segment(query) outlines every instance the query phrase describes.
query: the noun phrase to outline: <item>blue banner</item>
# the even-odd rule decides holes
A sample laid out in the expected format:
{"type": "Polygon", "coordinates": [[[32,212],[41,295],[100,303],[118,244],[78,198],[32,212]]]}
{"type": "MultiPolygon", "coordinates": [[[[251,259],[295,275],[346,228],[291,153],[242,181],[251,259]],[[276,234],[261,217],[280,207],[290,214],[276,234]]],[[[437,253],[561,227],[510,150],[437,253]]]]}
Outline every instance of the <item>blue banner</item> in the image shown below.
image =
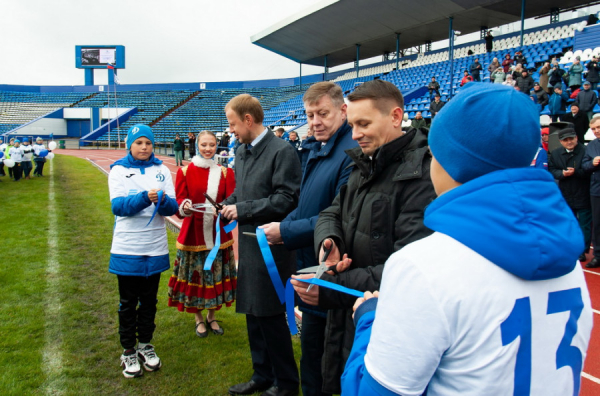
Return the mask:
{"type": "MultiPolygon", "coordinates": [[[[220,247],[221,243],[220,215],[218,215],[216,221],[215,227],[216,227],[214,247],[211,250],[205,261],[203,270],[211,270],[212,266],[220,247]]],[[[224,231],[227,233],[231,232],[237,225],[237,221],[234,221],[223,227],[224,231]]]]}
{"type": "Polygon", "coordinates": [[[158,200],[156,204],[155,202],[155,208],[153,213],[149,221],[146,225],[146,227],[152,222],[156,215],[160,206],[164,193],[164,191],[163,190],[159,190],[158,193],[158,200]]]}

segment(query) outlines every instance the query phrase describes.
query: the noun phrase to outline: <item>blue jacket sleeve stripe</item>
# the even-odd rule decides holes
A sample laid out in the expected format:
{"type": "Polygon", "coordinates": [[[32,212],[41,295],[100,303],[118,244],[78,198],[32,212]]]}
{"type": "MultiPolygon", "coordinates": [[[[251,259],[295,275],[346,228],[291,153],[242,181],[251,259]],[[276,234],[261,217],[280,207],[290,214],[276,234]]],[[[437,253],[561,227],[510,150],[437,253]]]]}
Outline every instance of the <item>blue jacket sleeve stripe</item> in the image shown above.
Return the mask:
{"type": "Polygon", "coordinates": [[[146,191],[137,194],[124,197],[118,197],[114,198],[111,202],[112,211],[114,215],[123,217],[132,216],[138,213],[149,206],[150,206],[151,202],[146,191]]]}
{"type": "Polygon", "coordinates": [[[172,198],[165,194],[164,201],[159,207],[158,212],[159,215],[164,216],[171,216],[175,214],[178,210],[178,206],[177,201],[173,198],[172,198]]]}

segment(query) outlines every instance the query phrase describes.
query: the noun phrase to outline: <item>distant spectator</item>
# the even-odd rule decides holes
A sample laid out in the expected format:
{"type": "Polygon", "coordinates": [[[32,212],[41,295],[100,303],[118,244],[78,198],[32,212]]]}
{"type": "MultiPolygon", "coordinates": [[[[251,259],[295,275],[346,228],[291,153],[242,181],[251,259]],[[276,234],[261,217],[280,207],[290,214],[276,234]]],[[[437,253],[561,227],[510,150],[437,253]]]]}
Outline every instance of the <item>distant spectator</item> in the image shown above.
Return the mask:
{"type": "Polygon", "coordinates": [[[482,71],[482,66],[477,57],[474,61],[470,66],[470,73],[473,78],[473,81],[479,82],[481,81],[480,74],[481,69],[482,71]]]}
{"type": "Polygon", "coordinates": [[[488,53],[493,51],[493,41],[494,37],[492,36],[491,31],[488,30],[486,37],[485,35],[486,46],[486,50],[488,53]]]}
{"type": "Polygon", "coordinates": [[[472,80],[474,79],[470,76],[468,71],[466,69],[464,72],[464,75],[461,81],[460,85],[461,87],[465,85],[466,83],[474,81],[472,80]]]}
{"type": "Polygon", "coordinates": [[[196,139],[195,135],[191,132],[189,132],[188,135],[188,149],[190,157],[190,161],[196,154],[196,139]]]}
{"type": "Polygon", "coordinates": [[[546,93],[551,94],[552,94],[552,87],[548,87],[549,80],[549,76],[548,74],[551,69],[550,63],[546,61],[539,71],[540,76],[539,79],[539,83],[541,87],[546,93]]]}
{"type": "Polygon", "coordinates": [[[545,127],[541,129],[541,132],[542,148],[547,152],[549,148],[549,127],[545,127]]]}
{"type": "Polygon", "coordinates": [[[280,127],[275,130],[275,135],[280,138],[286,141],[289,141],[289,134],[284,130],[285,129],[280,127]]]}
{"type": "Polygon", "coordinates": [[[504,72],[508,74],[514,62],[513,61],[511,58],[510,54],[507,54],[506,53],[505,58],[502,63],[503,69],[504,67],[504,72]]]}
{"type": "Polygon", "coordinates": [[[229,136],[228,132],[224,132],[221,138],[219,146],[224,148],[227,149],[229,148],[230,142],[230,134],[229,136]]]}
{"type": "Polygon", "coordinates": [[[434,101],[430,103],[430,111],[432,120],[443,107],[445,104],[445,102],[442,102],[439,94],[436,94],[434,101]]]}
{"type": "Polygon", "coordinates": [[[590,251],[591,237],[591,224],[592,216],[590,194],[590,173],[583,169],[582,163],[586,151],[586,147],[578,141],[574,129],[567,128],[559,131],[558,136],[562,147],[556,149],[551,152],[548,163],[548,169],[557,181],[559,188],[569,207],[578,220],[580,228],[583,233],[585,248],[578,259],[582,262],[587,261],[585,255],[590,251]]]}
{"type": "Polygon", "coordinates": [[[506,79],[506,75],[504,72],[502,67],[499,67],[491,73],[490,80],[491,82],[500,84],[504,83],[505,77],[506,79]]]}
{"type": "Polygon", "coordinates": [[[412,120],[411,125],[414,128],[419,129],[428,128],[426,121],[422,116],[422,114],[419,110],[416,114],[414,119],[412,120]]]}
{"type": "Polygon", "coordinates": [[[436,81],[435,77],[431,77],[431,80],[429,84],[428,83],[429,95],[431,97],[433,93],[434,90],[435,92],[435,94],[439,95],[439,90],[440,86],[438,82],[436,81]]]}
{"type": "Polygon", "coordinates": [[[583,67],[580,63],[580,58],[578,55],[574,61],[572,66],[570,67],[568,72],[569,76],[569,87],[574,90],[580,87],[582,83],[582,77],[583,67]]]}
{"type": "Polygon", "coordinates": [[[311,128],[308,129],[306,137],[302,140],[301,147],[301,163],[303,174],[311,151],[316,150],[318,151],[321,147],[321,143],[313,136],[314,134],[311,128]]]}
{"type": "Polygon", "coordinates": [[[522,71],[524,70],[521,64],[518,64],[514,66],[512,70],[513,79],[516,81],[522,75],[522,71]]]}
{"type": "Polygon", "coordinates": [[[563,81],[563,77],[566,73],[565,70],[561,69],[558,63],[559,62],[554,61],[552,65],[552,67],[548,74],[549,76],[549,83],[552,87],[556,87],[558,84],[562,85],[563,81]]]}
{"type": "MultiPolygon", "coordinates": [[[[564,122],[569,122],[573,124],[579,142],[585,142],[584,137],[587,131],[590,124],[586,113],[581,112],[577,104],[573,103],[571,106],[570,110],[571,111],[560,117],[560,120],[564,122]]],[[[600,249],[598,249],[599,255],[600,257],[600,249]]]]}
{"type": "Polygon", "coordinates": [[[298,155],[300,159],[300,152],[297,150],[300,150],[301,145],[301,141],[299,140],[298,135],[296,131],[293,131],[289,133],[289,140],[288,142],[298,151],[298,155]]]}
{"type": "MultiPolygon", "coordinates": [[[[591,198],[592,216],[592,229],[593,243],[594,247],[600,246],[600,117],[596,117],[591,120],[590,126],[596,138],[587,145],[585,154],[583,160],[583,167],[586,171],[591,172],[590,194],[591,198]]],[[[588,268],[596,268],[600,267],[600,249],[594,249],[594,258],[585,266],[588,268]]]]}
{"type": "MultiPolygon", "coordinates": [[[[490,74],[497,70],[501,66],[498,60],[499,59],[495,57],[492,61],[488,66],[488,71],[490,74]]],[[[490,81],[491,82],[492,82],[491,78],[490,81]]]]}
{"type": "Polygon", "coordinates": [[[543,90],[540,84],[536,82],[535,81],[533,91],[534,89],[534,93],[537,97],[537,102],[540,106],[541,104],[542,110],[549,102],[549,98],[545,90],[543,90]]]}
{"type": "Polygon", "coordinates": [[[527,60],[525,56],[523,55],[521,51],[517,51],[515,54],[514,59],[514,63],[518,65],[519,64],[520,64],[525,68],[527,64],[527,60]]]}
{"type": "Polygon", "coordinates": [[[516,82],[513,78],[512,74],[507,74],[506,77],[505,81],[501,84],[506,85],[511,87],[515,87],[516,82]]]}
{"type": "Polygon", "coordinates": [[[185,147],[185,145],[182,139],[180,138],[179,133],[176,133],[175,138],[173,142],[173,148],[176,164],[176,166],[183,166],[183,154],[185,147]]]}
{"type": "Polygon", "coordinates": [[[543,142],[542,142],[532,161],[530,165],[530,167],[540,168],[546,170],[548,170],[548,154],[546,150],[543,146],[543,142]]]}
{"type": "Polygon", "coordinates": [[[598,61],[597,56],[594,55],[591,60],[587,63],[586,67],[588,70],[587,77],[587,81],[591,82],[591,89],[596,91],[597,86],[600,81],[600,76],[599,74],[600,70],[600,66],[598,65],[598,61]]]}
{"type": "Polygon", "coordinates": [[[522,70],[521,75],[517,80],[516,84],[519,88],[520,91],[528,95],[529,95],[531,90],[534,86],[534,81],[533,79],[526,70],[522,70]]]}
{"type": "Polygon", "coordinates": [[[566,114],[566,106],[569,99],[568,95],[562,90],[562,87],[559,83],[554,89],[553,93],[549,99],[549,105],[548,107],[552,121],[557,123],[559,116],[566,114]]]}
{"type": "Polygon", "coordinates": [[[597,102],[598,98],[596,92],[591,89],[591,84],[589,81],[585,81],[583,85],[583,90],[579,92],[576,98],[575,102],[579,107],[580,111],[587,114],[588,120],[591,120],[593,115],[593,109],[597,102]]]}

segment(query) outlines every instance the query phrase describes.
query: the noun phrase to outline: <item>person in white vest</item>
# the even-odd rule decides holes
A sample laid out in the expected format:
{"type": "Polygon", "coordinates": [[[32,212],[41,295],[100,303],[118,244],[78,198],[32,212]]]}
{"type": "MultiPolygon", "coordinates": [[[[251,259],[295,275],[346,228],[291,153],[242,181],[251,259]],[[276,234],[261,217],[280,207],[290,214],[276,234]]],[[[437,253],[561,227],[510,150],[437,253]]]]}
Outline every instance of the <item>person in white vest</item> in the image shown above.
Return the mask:
{"type": "Polygon", "coordinates": [[[496,84],[469,84],[439,112],[430,130],[429,142],[432,155],[431,178],[438,196],[426,209],[424,224],[435,232],[391,255],[386,263],[378,299],[369,292],[355,304],[354,320],[357,326],[354,345],[342,379],[343,395],[496,395],[577,395],[593,322],[590,298],[578,257],[584,246],[582,231],[549,172],[528,167],[539,145],[539,115],[529,98],[513,89],[496,84]]]}
{"type": "Polygon", "coordinates": [[[153,154],[154,136],[151,128],[142,124],[136,124],[130,128],[127,135],[126,146],[129,151],[128,155],[112,164],[109,176],[109,187],[112,211],[115,216],[115,222],[109,268],[109,272],[117,275],[120,299],[119,310],[119,328],[120,342],[123,348],[121,359],[123,374],[126,378],[140,377],[143,373],[140,362],[146,371],[156,371],[163,365],[150,342],[156,327],[154,321],[156,312],[157,296],[161,273],[170,268],[168,243],[164,217],[174,215],[178,210],[178,206],[170,170],[153,154]]]}
{"type": "Polygon", "coordinates": [[[7,158],[9,158],[14,161],[14,165],[12,168],[13,175],[14,177],[14,181],[19,181],[22,176],[22,172],[21,163],[23,160],[24,152],[19,139],[14,139],[14,146],[9,149],[7,158]]]}

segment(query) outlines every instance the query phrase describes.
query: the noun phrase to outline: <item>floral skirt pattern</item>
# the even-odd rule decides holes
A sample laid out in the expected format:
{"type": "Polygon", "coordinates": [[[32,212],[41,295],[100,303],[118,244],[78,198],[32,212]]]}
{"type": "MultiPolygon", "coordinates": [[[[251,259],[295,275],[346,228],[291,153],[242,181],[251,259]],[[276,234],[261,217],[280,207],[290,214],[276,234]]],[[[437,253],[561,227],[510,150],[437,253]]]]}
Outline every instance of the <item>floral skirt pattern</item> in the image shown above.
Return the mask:
{"type": "Polygon", "coordinates": [[[210,251],[204,251],[196,252],[177,250],[173,273],[168,282],[168,305],[176,308],[182,312],[196,313],[204,309],[212,309],[219,310],[224,302],[229,308],[236,298],[237,276],[233,248],[231,246],[224,249],[219,249],[211,271],[203,271],[205,261],[210,251]]]}

